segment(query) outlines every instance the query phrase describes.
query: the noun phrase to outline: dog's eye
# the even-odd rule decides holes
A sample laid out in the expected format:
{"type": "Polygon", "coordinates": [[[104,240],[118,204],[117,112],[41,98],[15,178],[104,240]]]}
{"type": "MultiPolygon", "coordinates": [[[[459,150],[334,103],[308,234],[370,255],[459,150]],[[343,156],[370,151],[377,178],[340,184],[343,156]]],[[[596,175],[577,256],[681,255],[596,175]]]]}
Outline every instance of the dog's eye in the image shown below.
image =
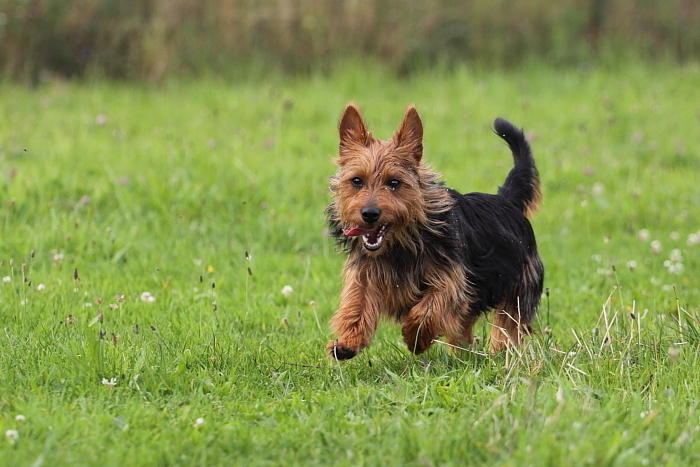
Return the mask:
{"type": "Polygon", "coordinates": [[[399,187],[401,183],[399,180],[395,179],[388,180],[386,184],[390,189],[395,190],[399,187]]]}
{"type": "Polygon", "coordinates": [[[358,188],[362,187],[363,183],[362,179],[358,177],[355,177],[350,180],[350,181],[353,187],[358,188]]]}

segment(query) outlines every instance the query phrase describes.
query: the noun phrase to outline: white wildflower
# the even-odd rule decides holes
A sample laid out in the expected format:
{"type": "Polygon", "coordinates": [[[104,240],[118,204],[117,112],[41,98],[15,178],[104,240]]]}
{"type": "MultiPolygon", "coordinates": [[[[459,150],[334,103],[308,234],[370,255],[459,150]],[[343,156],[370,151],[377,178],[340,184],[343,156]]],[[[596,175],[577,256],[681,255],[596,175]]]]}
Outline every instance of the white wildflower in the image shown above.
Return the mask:
{"type": "Polygon", "coordinates": [[[15,416],[15,420],[21,422],[26,420],[26,417],[24,415],[20,414],[19,414],[15,416]]]}
{"type": "Polygon", "coordinates": [[[591,256],[591,260],[593,260],[595,262],[601,262],[602,260],[602,256],[599,254],[594,254],[591,256]]]}
{"type": "Polygon", "coordinates": [[[667,267],[668,272],[672,274],[680,274],[683,270],[684,266],[682,265],[684,264],[679,262],[675,263],[667,261],[663,264],[667,267]],[[666,264],[667,262],[671,264],[666,264]]]}
{"type": "Polygon", "coordinates": [[[37,285],[37,290],[40,291],[44,291],[46,288],[46,286],[42,283],[41,283],[37,285]]]}
{"type": "Polygon", "coordinates": [[[293,293],[293,289],[290,285],[286,285],[280,290],[281,294],[285,297],[289,297],[293,293]]]}
{"type": "Polygon", "coordinates": [[[688,235],[687,240],[687,244],[690,246],[695,245],[700,243],[700,231],[697,232],[693,233],[692,233],[688,235]]]}
{"type": "Polygon", "coordinates": [[[101,380],[101,384],[106,385],[104,386],[112,387],[116,386],[117,382],[116,383],[116,378],[112,378],[108,379],[106,378],[102,378],[101,380]]]}
{"type": "Polygon", "coordinates": [[[150,294],[152,293],[148,292],[143,292],[140,296],[141,301],[149,303],[151,303],[155,301],[155,297],[150,294]]]}
{"type": "Polygon", "coordinates": [[[62,252],[58,252],[54,254],[53,255],[52,257],[53,261],[58,262],[64,259],[64,255],[62,252]]]}
{"type": "Polygon", "coordinates": [[[597,182],[592,185],[591,192],[593,195],[597,196],[602,194],[604,190],[604,186],[601,182],[597,182]]]}
{"type": "Polygon", "coordinates": [[[677,262],[681,262],[682,260],[682,254],[680,250],[678,249],[673,249],[670,254],[669,259],[672,261],[677,262]]]}
{"type": "Polygon", "coordinates": [[[665,260],[663,264],[667,269],[669,273],[674,274],[679,274],[683,271],[682,254],[679,249],[673,249],[670,254],[669,259],[665,260]]]}
{"type": "Polygon", "coordinates": [[[634,260],[629,260],[631,261],[627,261],[626,265],[630,270],[634,270],[638,265],[636,261],[634,260]]]}
{"type": "Polygon", "coordinates": [[[4,283],[8,283],[12,281],[10,280],[12,280],[10,276],[5,276],[2,278],[2,282],[4,283]]]}
{"type": "Polygon", "coordinates": [[[662,250],[662,246],[660,242],[661,241],[655,240],[651,242],[650,247],[652,253],[657,254],[661,252],[662,250]]]}
{"type": "Polygon", "coordinates": [[[197,428],[198,427],[202,426],[205,422],[204,418],[200,417],[196,419],[193,425],[193,427],[197,428]]]}
{"type": "Polygon", "coordinates": [[[650,233],[648,229],[641,229],[637,234],[638,239],[642,241],[648,241],[650,237],[650,233]]]}
{"type": "Polygon", "coordinates": [[[7,438],[9,443],[11,444],[15,444],[19,438],[19,432],[16,430],[12,429],[8,429],[5,433],[6,438],[7,438]]]}

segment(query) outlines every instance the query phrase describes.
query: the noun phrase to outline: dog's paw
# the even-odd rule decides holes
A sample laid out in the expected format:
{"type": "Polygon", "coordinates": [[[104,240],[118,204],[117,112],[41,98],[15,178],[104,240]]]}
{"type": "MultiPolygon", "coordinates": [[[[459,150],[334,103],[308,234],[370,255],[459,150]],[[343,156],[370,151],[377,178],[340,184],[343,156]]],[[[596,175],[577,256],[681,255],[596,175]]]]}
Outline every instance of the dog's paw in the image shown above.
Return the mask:
{"type": "Polygon", "coordinates": [[[405,339],[404,339],[408,349],[410,351],[416,355],[422,354],[424,352],[430,347],[430,344],[423,344],[419,342],[415,342],[415,340],[411,339],[410,342],[405,339]]]}
{"type": "Polygon", "coordinates": [[[422,353],[428,349],[432,345],[433,339],[433,335],[424,331],[420,331],[413,326],[404,326],[403,331],[403,339],[408,349],[413,353],[417,355],[422,353]]]}
{"type": "Polygon", "coordinates": [[[330,341],[326,348],[328,352],[328,357],[332,359],[339,360],[345,360],[353,358],[357,353],[356,351],[338,344],[338,341],[330,341]]]}

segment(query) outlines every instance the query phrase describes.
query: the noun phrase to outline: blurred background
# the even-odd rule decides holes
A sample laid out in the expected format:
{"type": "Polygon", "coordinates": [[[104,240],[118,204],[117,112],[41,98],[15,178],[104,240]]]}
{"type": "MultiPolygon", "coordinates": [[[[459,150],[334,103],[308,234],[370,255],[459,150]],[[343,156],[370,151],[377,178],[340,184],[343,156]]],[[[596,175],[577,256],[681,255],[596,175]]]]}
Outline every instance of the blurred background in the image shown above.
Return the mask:
{"type": "Polygon", "coordinates": [[[400,76],[437,65],[448,67],[463,63],[481,67],[514,67],[530,61],[545,61],[556,65],[583,66],[627,60],[674,62],[696,61],[700,55],[700,2],[696,0],[533,0],[413,1],[383,0],[141,0],[0,0],[0,69],[5,78],[33,84],[50,79],[77,78],[130,79],[157,82],[167,79],[215,74],[229,78],[263,72],[293,74],[326,71],[339,61],[360,59],[379,62],[400,76]]]}

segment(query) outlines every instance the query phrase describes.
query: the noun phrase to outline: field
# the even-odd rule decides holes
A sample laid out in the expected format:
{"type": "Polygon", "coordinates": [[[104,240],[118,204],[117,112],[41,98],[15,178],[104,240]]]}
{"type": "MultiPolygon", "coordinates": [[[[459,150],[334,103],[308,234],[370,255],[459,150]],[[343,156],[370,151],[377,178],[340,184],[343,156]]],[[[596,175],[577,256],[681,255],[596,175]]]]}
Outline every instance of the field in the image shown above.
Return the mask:
{"type": "Polygon", "coordinates": [[[622,66],[615,70],[531,68],[508,72],[432,71],[401,81],[372,66],[344,67],[332,75],[289,79],[274,76],[233,84],[212,79],[154,87],[100,82],[79,84],[55,82],[33,90],[7,84],[0,85],[0,413],[0,465],[292,464],[385,465],[489,464],[512,465],[688,465],[700,463],[700,130],[700,67],[622,66]],[[383,323],[371,348],[347,363],[329,361],[322,350],[330,336],[327,323],[337,304],[342,260],[325,233],[323,210],[329,199],[327,183],[337,145],[336,121],[349,100],[357,101],[376,136],[389,137],[407,104],[415,102],[425,122],[425,158],[456,190],[494,192],[512,165],[506,145],[489,130],[494,116],[504,116],[527,130],[542,177],[544,203],[533,223],[546,269],[546,287],[535,336],[517,352],[485,355],[487,326],[479,326],[477,349],[455,355],[439,344],[417,358],[404,349],[397,326],[383,323]]]}

